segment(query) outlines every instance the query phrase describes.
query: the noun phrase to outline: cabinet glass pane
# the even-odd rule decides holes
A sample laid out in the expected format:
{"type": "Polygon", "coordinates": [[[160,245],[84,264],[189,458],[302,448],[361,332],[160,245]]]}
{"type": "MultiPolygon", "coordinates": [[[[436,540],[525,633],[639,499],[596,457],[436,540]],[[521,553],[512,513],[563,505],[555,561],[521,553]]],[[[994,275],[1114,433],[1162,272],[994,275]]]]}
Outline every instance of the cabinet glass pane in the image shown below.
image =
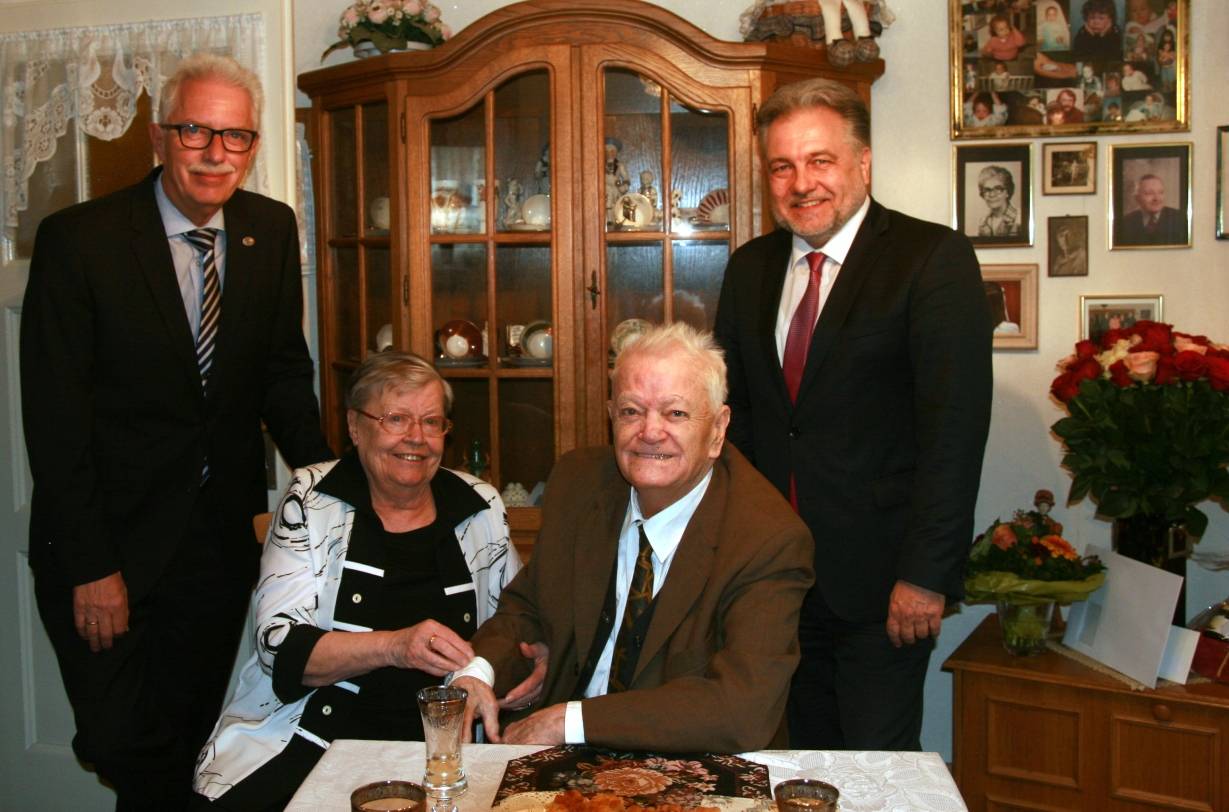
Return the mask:
{"type": "Polygon", "coordinates": [[[661,106],[662,86],[635,72],[622,69],[605,70],[604,140],[605,164],[604,195],[608,230],[659,230],[661,225],[662,133],[661,106]]]}
{"type": "Polygon", "coordinates": [[[352,237],[357,235],[356,179],[357,175],[355,122],[353,109],[341,109],[330,114],[331,130],[330,156],[332,161],[331,178],[331,211],[332,225],[330,232],[333,237],[352,237]]]}
{"type": "Polygon", "coordinates": [[[674,242],[672,257],[673,279],[673,320],[686,322],[699,329],[712,330],[720,287],[729,255],[728,244],[724,241],[709,241],[689,240],[674,242]]]}
{"type": "Polygon", "coordinates": [[[551,256],[549,247],[521,246],[503,246],[496,250],[496,290],[498,341],[495,345],[502,363],[509,366],[549,367],[552,361],[554,332],[551,323],[551,256]],[[525,337],[532,338],[531,342],[521,341],[525,337]]]}
{"type": "Polygon", "coordinates": [[[362,357],[363,340],[360,331],[360,314],[362,306],[360,299],[362,291],[359,281],[357,249],[342,247],[333,249],[333,274],[331,294],[333,298],[334,314],[332,319],[335,339],[334,357],[357,363],[362,357]]]}
{"type": "Polygon", "coordinates": [[[495,173],[502,193],[498,205],[499,229],[517,231],[544,231],[549,229],[551,219],[550,194],[551,183],[549,142],[551,109],[549,77],[546,71],[539,70],[520,75],[500,86],[495,93],[494,133],[495,173]]]}
{"type": "Polygon", "coordinates": [[[439,244],[432,246],[431,255],[433,328],[436,335],[436,355],[441,366],[474,366],[482,363],[487,353],[484,339],[487,323],[488,303],[486,277],[486,249],[484,245],[466,244],[439,244]]]}
{"type": "Polygon", "coordinates": [[[450,378],[449,382],[453,390],[454,402],[450,417],[455,425],[447,438],[443,462],[444,467],[463,470],[475,473],[475,467],[481,467],[481,472],[476,474],[489,481],[491,477],[490,462],[491,443],[490,432],[489,382],[485,379],[470,378],[466,379],[450,378]],[[480,466],[474,466],[472,459],[476,441],[480,466]]]}
{"type": "Polygon", "coordinates": [[[382,349],[380,341],[391,342],[392,328],[392,296],[390,270],[390,252],[386,249],[368,249],[366,253],[367,262],[366,275],[366,323],[367,333],[365,346],[368,351],[378,351],[382,349]]]}
{"type": "Polygon", "coordinates": [[[365,227],[368,233],[382,234],[387,232],[389,227],[389,177],[388,110],[386,104],[374,104],[362,107],[363,131],[363,146],[362,155],[365,198],[365,227]]]}
{"type": "Polygon", "coordinates": [[[657,243],[647,244],[628,244],[610,245],[607,249],[607,279],[608,297],[607,325],[612,331],[619,322],[629,318],[642,318],[658,324],[665,319],[663,258],[662,247],[657,243]]]}
{"type": "Polygon", "coordinates": [[[431,161],[431,224],[433,234],[478,233],[485,230],[485,133],[483,105],[479,104],[460,116],[432,121],[430,127],[431,161]]]}
{"type": "Polygon", "coordinates": [[[703,111],[672,102],[670,106],[671,141],[672,193],[679,209],[672,214],[672,229],[677,232],[686,233],[692,230],[729,230],[729,170],[728,117],[726,113],[703,111]]]}
{"type": "MultiPolygon", "coordinates": [[[[335,370],[336,374],[333,376],[337,406],[332,417],[332,429],[341,440],[340,452],[344,453],[353,447],[349,434],[347,422],[347,411],[345,405],[351,374],[354,368],[349,366],[343,367],[337,366],[335,370]]],[[[326,430],[330,429],[326,425],[326,430]]]]}
{"type": "Polygon", "coordinates": [[[499,383],[499,403],[500,440],[499,457],[500,482],[504,486],[512,482],[519,482],[531,493],[539,482],[545,482],[555,458],[553,399],[552,381],[540,379],[502,379],[499,383]]]}

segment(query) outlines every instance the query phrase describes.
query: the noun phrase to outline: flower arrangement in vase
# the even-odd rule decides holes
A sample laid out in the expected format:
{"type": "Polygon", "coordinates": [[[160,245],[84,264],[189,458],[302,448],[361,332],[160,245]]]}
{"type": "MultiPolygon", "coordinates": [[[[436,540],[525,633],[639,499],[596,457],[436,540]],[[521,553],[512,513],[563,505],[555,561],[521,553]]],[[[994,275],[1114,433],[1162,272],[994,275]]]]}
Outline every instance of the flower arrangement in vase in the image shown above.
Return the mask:
{"type": "Polygon", "coordinates": [[[1005,646],[1010,653],[1025,655],[1039,653],[1044,647],[1053,605],[1084,600],[1104,583],[1104,566],[1096,556],[1081,557],[1062,535],[1062,525],[1047,515],[1054,499],[1048,490],[1037,491],[1032,511],[1016,511],[1010,523],[996,519],[986,531],[975,539],[966,567],[965,587],[967,603],[996,603],[1005,646]]]}
{"type": "Polygon", "coordinates": [[[357,0],[341,14],[338,32],[339,41],[331,45],[322,55],[322,60],[334,50],[345,47],[353,47],[357,55],[365,55],[370,48],[381,53],[413,47],[433,47],[452,37],[452,30],[441,21],[441,10],[428,0],[357,0]]]}

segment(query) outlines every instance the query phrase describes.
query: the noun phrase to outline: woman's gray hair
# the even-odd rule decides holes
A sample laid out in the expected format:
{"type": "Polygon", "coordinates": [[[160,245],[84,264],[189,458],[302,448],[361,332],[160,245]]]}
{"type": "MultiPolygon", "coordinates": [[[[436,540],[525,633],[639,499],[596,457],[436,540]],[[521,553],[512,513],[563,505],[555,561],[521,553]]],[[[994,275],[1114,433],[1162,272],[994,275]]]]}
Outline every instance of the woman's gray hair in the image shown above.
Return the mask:
{"type": "Polygon", "coordinates": [[[442,385],[446,413],[450,413],[453,402],[453,392],[449,383],[443,378],[429,361],[413,353],[389,350],[370,355],[355,369],[350,378],[345,401],[347,409],[356,410],[363,409],[371,400],[387,391],[421,390],[435,381],[442,385]]]}
{"type": "Polygon", "coordinates": [[[1004,186],[1007,198],[1013,197],[1015,189],[1015,182],[1010,171],[1003,167],[996,165],[991,165],[983,168],[979,171],[977,181],[978,188],[980,192],[986,181],[997,179],[1001,180],[1004,186]]]}
{"type": "Polygon", "coordinates": [[[857,93],[845,84],[824,78],[813,78],[780,86],[766,101],[755,117],[762,149],[765,143],[767,130],[776,120],[800,110],[822,108],[831,110],[840,116],[848,125],[851,136],[860,146],[869,148],[871,140],[870,113],[865,103],[857,93]]]}
{"type": "MultiPolygon", "coordinates": [[[[180,89],[184,81],[212,79],[246,91],[250,98],[253,128],[259,129],[264,100],[262,86],[257,74],[231,57],[208,52],[197,52],[179,62],[174,73],[163,85],[158,109],[159,123],[180,123],[167,120],[178,109],[180,89]]],[[[240,126],[237,122],[232,126],[240,126]]]]}
{"type": "Polygon", "coordinates": [[[652,325],[639,335],[629,340],[616,357],[610,375],[613,382],[630,359],[639,356],[660,356],[672,351],[680,354],[679,364],[698,379],[709,398],[711,410],[715,412],[723,406],[727,397],[727,371],[723,352],[710,332],[698,330],[685,322],[678,321],[665,325],[652,325]]]}

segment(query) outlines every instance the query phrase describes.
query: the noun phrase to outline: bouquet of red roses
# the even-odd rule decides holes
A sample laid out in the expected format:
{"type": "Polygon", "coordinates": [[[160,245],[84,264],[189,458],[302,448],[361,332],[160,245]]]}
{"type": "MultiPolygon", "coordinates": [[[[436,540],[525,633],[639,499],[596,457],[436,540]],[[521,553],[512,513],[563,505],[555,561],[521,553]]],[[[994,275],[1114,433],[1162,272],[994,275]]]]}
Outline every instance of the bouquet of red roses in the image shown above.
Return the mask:
{"type": "Polygon", "coordinates": [[[1108,330],[1098,341],[1078,341],[1074,354],[1059,363],[1060,375],[1052,382],[1051,391],[1070,413],[1051,427],[1067,448],[1063,463],[1074,475],[1068,501],[1074,502],[1088,495],[1097,503],[1099,513],[1114,519],[1148,515],[1184,525],[1196,538],[1206,530],[1207,516],[1194,506],[1208,498],[1229,498],[1229,346],[1174,330],[1171,325],[1142,320],[1129,328],[1108,330]]]}

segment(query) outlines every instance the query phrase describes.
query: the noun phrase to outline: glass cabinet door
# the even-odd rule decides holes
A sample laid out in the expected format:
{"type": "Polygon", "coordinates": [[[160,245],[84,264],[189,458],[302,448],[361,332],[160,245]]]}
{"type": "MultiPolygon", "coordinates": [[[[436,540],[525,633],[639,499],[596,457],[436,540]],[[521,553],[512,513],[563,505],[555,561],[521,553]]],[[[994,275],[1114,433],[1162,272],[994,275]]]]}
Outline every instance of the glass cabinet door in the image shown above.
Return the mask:
{"type": "Polygon", "coordinates": [[[471,471],[510,494],[539,492],[555,459],[555,304],[554,259],[555,231],[551,193],[551,80],[546,70],[534,70],[509,78],[462,114],[429,120],[429,143],[431,164],[430,287],[434,361],[455,389],[454,430],[445,451],[444,465],[471,471]]]}
{"type": "Polygon", "coordinates": [[[611,357],[620,337],[636,333],[637,319],[656,323],[683,320],[701,329],[712,329],[721,277],[730,251],[731,208],[729,204],[730,153],[728,113],[691,106],[649,76],[624,68],[607,68],[602,71],[604,185],[599,205],[604,208],[606,331],[612,338],[611,357]]]}
{"type": "Polygon", "coordinates": [[[326,413],[334,417],[325,428],[330,443],[339,451],[350,445],[345,425],[344,393],[351,371],[370,353],[395,344],[394,326],[396,318],[390,240],[392,205],[389,183],[389,110],[385,102],[350,106],[328,111],[327,141],[324,155],[327,168],[323,218],[328,225],[328,252],[321,264],[321,297],[327,297],[332,318],[321,326],[329,367],[321,371],[324,381],[321,394],[326,413]]]}

